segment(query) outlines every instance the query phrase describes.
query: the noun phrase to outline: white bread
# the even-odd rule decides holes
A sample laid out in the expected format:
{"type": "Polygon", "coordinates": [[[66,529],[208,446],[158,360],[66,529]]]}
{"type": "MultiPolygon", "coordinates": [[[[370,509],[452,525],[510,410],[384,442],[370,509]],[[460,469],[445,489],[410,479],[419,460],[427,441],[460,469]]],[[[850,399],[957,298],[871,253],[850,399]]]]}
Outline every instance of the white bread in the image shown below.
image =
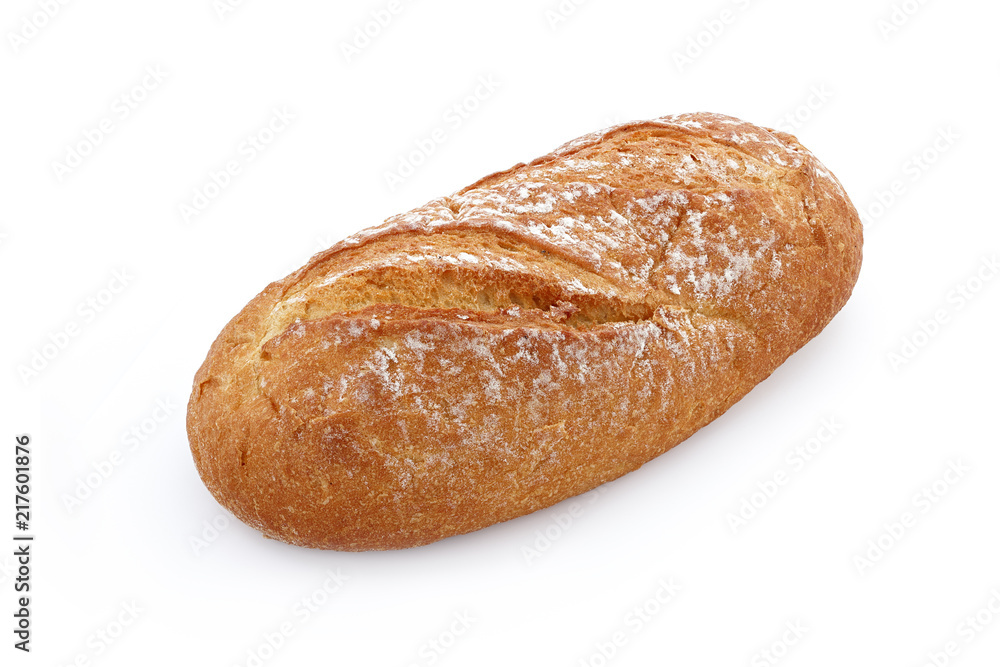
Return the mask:
{"type": "Polygon", "coordinates": [[[345,550],[393,549],[424,544],[533,512],[625,474],[676,445],[725,411],[824,327],[849,298],[861,265],[862,232],[857,213],[839,182],[794,137],[716,114],[689,114],[626,124],[580,138],[535,161],[511,168],[342,241],[257,296],[222,330],[195,379],[188,412],[188,433],[196,465],[210,492],[236,516],[270,537],[305,546],[345,550]]]}

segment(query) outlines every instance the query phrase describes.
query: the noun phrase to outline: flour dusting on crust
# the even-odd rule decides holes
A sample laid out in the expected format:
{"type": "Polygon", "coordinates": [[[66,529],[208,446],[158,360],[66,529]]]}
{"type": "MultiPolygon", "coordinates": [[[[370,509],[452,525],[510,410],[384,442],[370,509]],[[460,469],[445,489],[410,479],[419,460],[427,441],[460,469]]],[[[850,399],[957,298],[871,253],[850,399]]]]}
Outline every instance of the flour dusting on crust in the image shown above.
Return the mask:
{"type": "Polygon", "coordinates": [[[531,512],[625,474],[678,443],[728,408],[827,323],[848,298],[860,265],[861,223],[838,181],[793,137],[716,114],[687,114],[615,126],[568,142],[548,155],[492,176],[343,240],[261,294],[223,331],[198,375],[188,414],[192,449],[206,485],[240,518],[274,537],[310,546],[355,550],[419,545],[531,512]]]}

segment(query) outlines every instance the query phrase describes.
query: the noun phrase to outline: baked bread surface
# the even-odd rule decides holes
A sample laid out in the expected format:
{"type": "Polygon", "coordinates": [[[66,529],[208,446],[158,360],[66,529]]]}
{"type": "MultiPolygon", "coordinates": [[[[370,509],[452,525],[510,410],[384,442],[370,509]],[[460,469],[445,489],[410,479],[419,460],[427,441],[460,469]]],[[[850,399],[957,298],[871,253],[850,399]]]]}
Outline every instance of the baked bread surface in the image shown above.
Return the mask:
{"type": "Polygon", "coordinates": [[[260,293],[221,332],[196,376],[188,410],[188,433],[197,470],[214,497],[240,519],[271,537],[302,546],[344,550],[393,549],[425,544],[536,511],[623,475],[671,448],[725,411],[824,327],[850,296],[861,265],[862,231],[857,212],[839,182],[794,137],[725,116],[700,113],[628,123],[576,139],[542,158],[509,169],[343,240],[260,293]]]}

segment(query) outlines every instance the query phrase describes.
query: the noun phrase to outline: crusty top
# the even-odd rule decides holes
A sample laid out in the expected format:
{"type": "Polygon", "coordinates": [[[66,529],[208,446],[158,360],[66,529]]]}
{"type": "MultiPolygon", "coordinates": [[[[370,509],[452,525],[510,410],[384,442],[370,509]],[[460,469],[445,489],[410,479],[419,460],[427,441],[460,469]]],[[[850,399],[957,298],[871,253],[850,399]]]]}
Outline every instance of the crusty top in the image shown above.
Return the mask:
{"type": "Polygon", "coordinates": [[[688,114],[625,124],[579,138],[528,164],[520,164],[339,242],[257,296],[222,332],[197,376],[188,415],[192,450],[205,483],[226,507],[270,536],[309,546],[345,549],[393,548],[421,544],[533,511],[628,472],[679,442],[720,414],[823,327],[849,297],[861,262],[861,222],[839,182],[794,137],[715,114],[688,114]]]}

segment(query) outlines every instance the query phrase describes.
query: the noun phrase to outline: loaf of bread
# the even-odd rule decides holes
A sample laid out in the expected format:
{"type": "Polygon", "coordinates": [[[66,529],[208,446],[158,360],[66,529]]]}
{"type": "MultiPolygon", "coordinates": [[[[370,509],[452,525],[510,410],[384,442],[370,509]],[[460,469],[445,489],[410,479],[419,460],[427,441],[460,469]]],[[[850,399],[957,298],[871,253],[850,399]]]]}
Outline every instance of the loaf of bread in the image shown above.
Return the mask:
{"type": "Polygon", "coordinates": [[[259,294],[221,332],[196,376],[188,410],[188,432],[194,460],[205,485],[224,507],[269,537],[312,548],[378,551],[422,545],[534,512],[637,469],[718,417],[824,327],[849,298],[861,267],[862,231],[857,212],[837,179],[793,137],[725,116],[699,113],[628,123],[581,137],[530,163],[517,165],[340,242],[259,294]]]}

